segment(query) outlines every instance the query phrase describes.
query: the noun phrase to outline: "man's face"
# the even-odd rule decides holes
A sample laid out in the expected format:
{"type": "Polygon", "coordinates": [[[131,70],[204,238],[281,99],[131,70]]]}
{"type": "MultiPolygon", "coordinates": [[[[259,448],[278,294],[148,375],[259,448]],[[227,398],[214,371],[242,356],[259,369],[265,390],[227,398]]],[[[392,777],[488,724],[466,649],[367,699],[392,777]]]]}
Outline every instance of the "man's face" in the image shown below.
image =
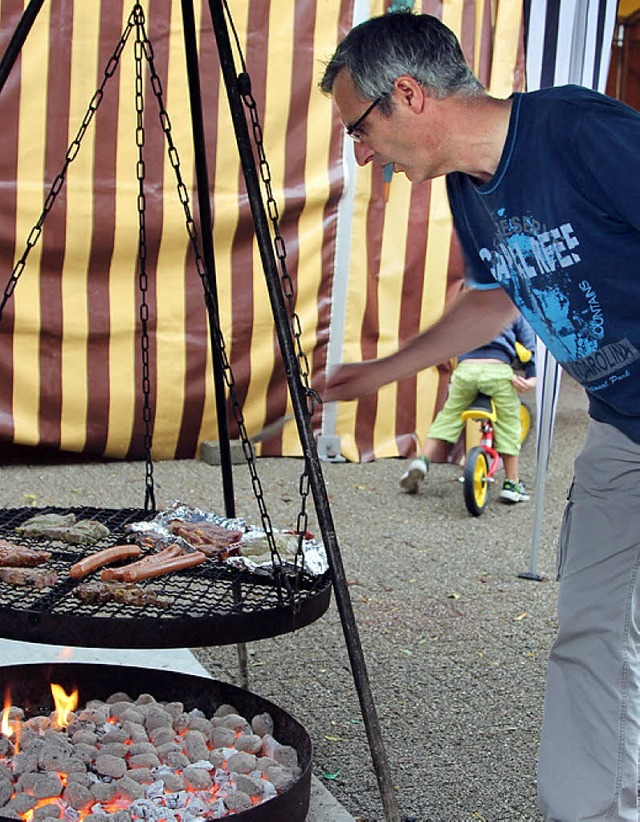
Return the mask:
{"type": "Polygon", "coordinates": [[[390,115],[383,114],[375,101],[365,100],[358,96],[349,72],[344,69],[336,76],[333,87],[333,97],[347,131],[358,123],[351,136],[355,137],[354,150],[358,164],[363,166],[370,162],[380,165],[392,163],[396,173],[401,171],[413,182],[419,182],[446,173],[436,164],[434,151],[435,145],[424,132],[422,110],[417,111],[414,96],[410,105],[401,88],[395,88],[392,95],[393,109],[390,115]]]}

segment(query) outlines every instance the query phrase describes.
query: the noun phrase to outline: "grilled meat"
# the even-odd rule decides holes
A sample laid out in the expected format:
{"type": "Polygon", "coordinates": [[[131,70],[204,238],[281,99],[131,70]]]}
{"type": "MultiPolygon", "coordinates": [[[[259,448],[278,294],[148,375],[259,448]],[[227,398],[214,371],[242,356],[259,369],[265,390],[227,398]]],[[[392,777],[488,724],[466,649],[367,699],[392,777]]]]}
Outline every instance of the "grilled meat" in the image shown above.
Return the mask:
{"type": "Polygon", "coordinates": [[[54,539],[59,539],[68,528],[76,523],[76,516],[72,513],[66,514],[49,513],[45,514],[37,514],[15,528],[16,533],[21,536],[38,538],[43,537],[54,539]]]}
{"type": "Polygon", "coordinates": [[[100,605],[111,602],[138,607],[153,606],[164,608],[173,604],[173,598],[161,595],[151,587],[142,588],[133,583],[92,581],[93,582],[80,583],[74,590],[72,594],[86,604],[100,605]]]}
{"type": "Polygon", "coordinates": [[[182,538],[190,545],[207,556],[223,559],[238,553],[243,532],[228,529],[210,522],[202,521],[186,522],[175,518],[168,523],[168,528],[171,533],[182,538]]]}
{"type": "Polygon", "coordinates": [[[15,528],[16,533],[22,536],[36,538],[42,538],[62,541],[75,544],[93,544],[108,536],[110,532],[106,526],[95,520],[78,520],[73,513],[64,514],[52,513],[36,515],[15,528]]]}
{"type": "Polygon", "coordinates": [[[95,553],[73,564],[69,571],[69,575],[75,579],[79,579],[113,562],[121,561],[134,558],[140,556],[141,550],[138,545],[123,544],[111,547],[95,553]]]}
{"type": "Polygon", "coordinates": [[[42,551],[34,550],[26,546],[16,544],[4,539],[0,539],[0,566],[7,567],[30,567],[39,565],[44,563],[51,559],[51,553],[47,551],[42,551]]]}
{"type": "Polygon", "coordinates": [[[58,578],[55,571],[47,571],[43,569],[27,568],[0,567],[0,581],[11,585],[20,586],[28,586],[39,590],[46,587],[50,587],[56,584],[58,578]]]}

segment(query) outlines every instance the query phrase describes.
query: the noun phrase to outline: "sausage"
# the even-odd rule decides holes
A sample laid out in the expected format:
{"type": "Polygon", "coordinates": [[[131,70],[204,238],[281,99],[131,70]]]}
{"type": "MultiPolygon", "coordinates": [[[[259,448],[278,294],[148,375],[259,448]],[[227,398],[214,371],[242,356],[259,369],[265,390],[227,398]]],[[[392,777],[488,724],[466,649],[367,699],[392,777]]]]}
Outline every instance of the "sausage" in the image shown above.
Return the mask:
{"type": "Polygon", "coordinates": [[[135,582],[159,576],[187,568],[193,567],[200,564],[206,560],[206,556],[201,552],[185,553],[158,562],[150,562],[143,565],[141,562],[137,568],[130,568],[126,569],[123,575],[123,580],[127,582],[135,582]]]}
{"type": "Polygon", "coordinates": [[[101,567],[115,561],[130,559],[141,555],[141,547],[131,544],[121,544],[97,552],[79,561],[72,565],[69,571],[70,577],[74,579],[80,579],[101,567]]]}
{"type": "Polygon", "coordinates": [[[117,581],[121,582],[125,580],[125,573],[131,570],[135,570],[140,567],[143,568],[150,564],[154,564],[181,555],[182,549],[177,543],[173,543],[163,550],[154,554],[147,555],[136,562],[115,568],[105,569],[102,571],[100,576],[103,582],[117,581]]]}

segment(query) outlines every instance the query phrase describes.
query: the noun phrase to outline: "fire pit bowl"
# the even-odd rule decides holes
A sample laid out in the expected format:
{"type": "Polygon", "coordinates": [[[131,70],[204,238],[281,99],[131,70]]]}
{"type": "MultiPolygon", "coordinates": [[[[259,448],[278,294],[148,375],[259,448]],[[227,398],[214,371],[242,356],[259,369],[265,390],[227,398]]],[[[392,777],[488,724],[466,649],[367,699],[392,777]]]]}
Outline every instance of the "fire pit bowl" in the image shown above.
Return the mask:
{"type": "MultiPolygon", "coordinates": [[[[68,692],[78,688],[80,706],[93,699],[105,700],[116,692],[124,692],[134,700],[143,694],[149,694],[159,702],[183,702],[185,712],[198,708],[210,717],[222,703],[233,705],[247,719],[268,712],[274,720],[273,736],[282,744],[296,749],[300,771],[300,777],[283,792],[264,802],[226,817],[238,822],[304,822],[309,810],[312,761],[312,747],[310,738],[302,725],[278,706],[248,691],[214,679],[160,670],[112,665],[67,663],[56,663],[43,665],[0,666],[0,690],[9,689],[12,704],[23,708],[27,717],[50,712],[54,707],[50,685],[55,682],[68,692]]],[[[0,815],[0,820],[10,819],[0,815]]]]}

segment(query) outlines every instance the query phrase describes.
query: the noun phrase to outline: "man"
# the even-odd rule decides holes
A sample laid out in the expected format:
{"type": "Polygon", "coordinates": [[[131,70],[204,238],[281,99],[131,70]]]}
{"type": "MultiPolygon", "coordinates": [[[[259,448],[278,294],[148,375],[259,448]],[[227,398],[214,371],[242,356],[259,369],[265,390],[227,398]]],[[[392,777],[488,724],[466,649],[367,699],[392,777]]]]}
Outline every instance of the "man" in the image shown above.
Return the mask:
{"type": "Polygon", "coordinates": [[[489,96],[467,68],[455,36],[432,16],[395,13],[366,21],[348,34],[327,66],[320,88],[332,95],[348,132],[354,139],[357,162],[390,163],[415,183],[445,174],[454,222],[468,265],[468,286],[436,323],[393,354],[374,361],[339,366],[327,382],[325,400],[354,399],[491,340],[515,314],[515,304],[556,358],[587,390],[591,420],[586,443],[577,459],[558,550],[558,634],[550,655],[538,772],[539,803],[546,820],[616,820],[638,822],[638,750],[640,739],[640,623],[638,580],[640,558],[640,391],[638,387],[640,321],[640,115],[622,104],[580,87],[553,88],[500,100],[489,96]]]}
{"type": "Polygon", "coordinates": [[[479,392],[492,397],[496,410],[495,431],[495,447],[502,459],[505,477],[500,496],[502,503],[513,504],[529,501],[529,497],[519,475],[519,456],[521,445],[521,403],[518,395],[531,389],[536,385],[535,336],[530,325],[520,315],[490,342],[458,357],[458,363],[451,378],[447,400],[430,427],[421,456],[412,460],[399,482],[401,489],[410,494],[416,494],[420,484],[426,477],[430,462],[440,453],[442,442],[452,445],[457,442],[464,426],[462,415],[479,392]],[[518,359],[518,350],[527,352],[527,361],[522,363],[524,374],[514,372],[512,366],[518,359]]]}

